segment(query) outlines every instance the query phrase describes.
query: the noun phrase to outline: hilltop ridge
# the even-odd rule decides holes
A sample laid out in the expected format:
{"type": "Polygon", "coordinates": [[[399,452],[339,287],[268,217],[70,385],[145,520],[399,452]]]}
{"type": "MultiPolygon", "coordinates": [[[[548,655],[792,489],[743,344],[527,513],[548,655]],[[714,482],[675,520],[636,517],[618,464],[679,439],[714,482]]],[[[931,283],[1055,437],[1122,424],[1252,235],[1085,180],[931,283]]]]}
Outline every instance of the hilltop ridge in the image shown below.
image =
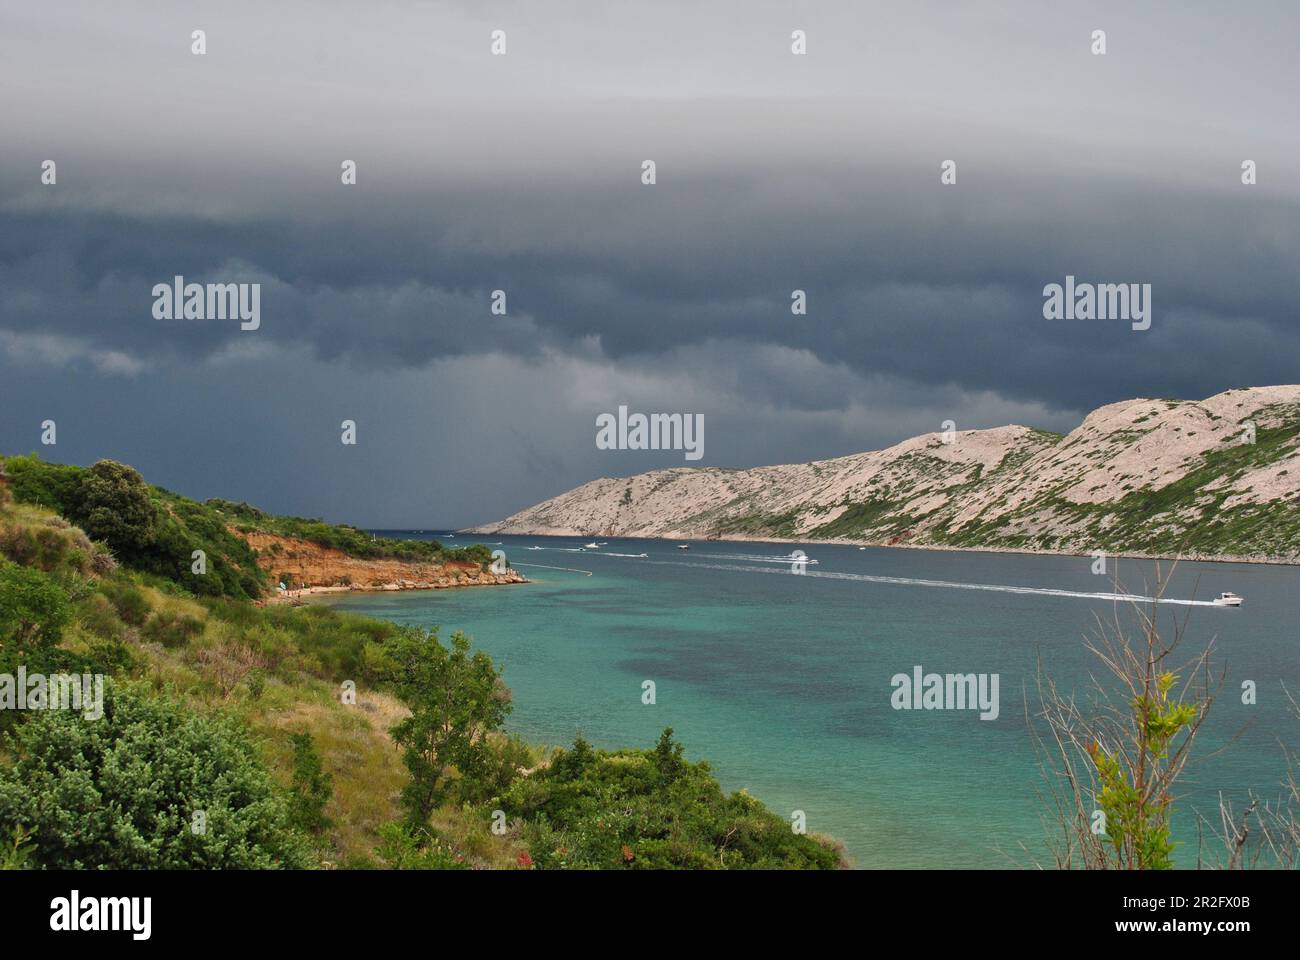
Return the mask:
{"type": "Polygon", "coordinates": [[[698,539],[766,539],[1077,553],[1101,550],[1121,554],[1283,562],[1300,561],[1300,384],[1231,389],[1202,401],[1138,398],[1101,406],[1065,436],[1018,425],[916,436],[888,448],[820,461],[734,470],[709,467],[674,467],[626,477],[596,479],[504,519],[472,528],[474,533],[698,539]]]}

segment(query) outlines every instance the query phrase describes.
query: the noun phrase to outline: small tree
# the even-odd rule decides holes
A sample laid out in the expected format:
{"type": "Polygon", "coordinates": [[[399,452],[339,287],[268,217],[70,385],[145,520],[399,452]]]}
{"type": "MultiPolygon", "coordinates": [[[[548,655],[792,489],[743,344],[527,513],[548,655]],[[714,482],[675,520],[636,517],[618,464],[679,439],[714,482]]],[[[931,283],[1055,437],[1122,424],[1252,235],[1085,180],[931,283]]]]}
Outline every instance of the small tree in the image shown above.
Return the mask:
{"type": "Polygon", "coordinates": [[[309,732],[291,733],[290,739],[293,751],[293,768],[289,807],[290,821],[297,828],[308,833],[319,835],[329,828],[331,822],[323,813],[333,794],[331,777],[324,772],[321,758],[315,749],[309,732]]]}
{"type": "Polygon", "coordinates": [[[1063,694],[1051,679],[1039,675],[1040,718],[1045,721],[1051,745],[1045,749],[1045,764],[1052,806],[1050,844],[1057,867],[1095,869],[1170,869],[1175,846],[1170,827],[1173,789],[1186,764],[1196,735],[1212,704],[1210,657],[1212,643],[1183,666],[1173,667],[1170,661],[1182,638],[1184,624],[1176,624],[1171,641],[1161,639],[1156,606],[1169,580],[1157,574],[1157,584],[1149,611],[1134,603],[1141,639],[1133,643],[1116,614],[1113,624],[1099,622],[1099,636],[1087,645],[1118,683],[1118,692],[1096,683],[1091,704],[1081,707],[1073,695],[1063,694]]]}
{"type": "Polygon", "coordinates": [[[104,541],[119,555],[135,555],[155,541],[158,511],[148,488],[140,474],[132,467],[110,460],[101,460],[92,466],[83,476],[78,493],[78,519],[82,527],[91,538],[104,541]]]}
{"type": "Polygon", "coordinates": [[[672,783],[680,777],[686,765],[683,755],[685,750],[680,743],[676,743],[673,738],[673,728],[667,727],[660,736],[654,751],[655,764],[663,781],[667,783],[672,783]]]}
{"type": "Polygon", "coordinates": [[[490,658],[481,651],[470,655],[470,641],[459,631],[452,636],[450,649],[440,644],[437,629],[407,628],[384,643],[382,674],[392,685],[397,696],[410,708],[412,714],[392,728],[393,738],[400,747],[412,779],[402,791],[402,802],[411,825],[423,828],[435,807],[446,798],[451,772],[456,770],[464,782],[463,790],[468,796],[489,776],[494,758],[485,735],[501,726],[510,709],[510,696],[490,658]]]}

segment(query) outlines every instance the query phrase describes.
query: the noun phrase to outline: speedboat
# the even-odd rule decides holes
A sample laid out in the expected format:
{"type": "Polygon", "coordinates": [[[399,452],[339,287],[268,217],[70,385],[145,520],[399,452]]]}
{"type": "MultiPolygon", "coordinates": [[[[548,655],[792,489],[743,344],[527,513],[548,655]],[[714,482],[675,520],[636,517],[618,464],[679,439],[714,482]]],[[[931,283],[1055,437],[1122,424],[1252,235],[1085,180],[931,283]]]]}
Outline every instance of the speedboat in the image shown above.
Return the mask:
{"type": "Polygon", "coordinates": [[[1237,607],[1241,606],[1243,602],[1243,598],[1231,592],[1222,592],[1219,597],[1213,601],[1214,605],[1221,606],[1228,606],[1237,607]]]}
{"type": "Polygon", "coordinates": [[[689,550],[689,544],[679,544],[676,549],[683,550],[689,550]]]}
{"type": "Polygon", "coordinates": [[[593,542],[585,545],[585,549],[599,549],[600,544],[593,542]]]}

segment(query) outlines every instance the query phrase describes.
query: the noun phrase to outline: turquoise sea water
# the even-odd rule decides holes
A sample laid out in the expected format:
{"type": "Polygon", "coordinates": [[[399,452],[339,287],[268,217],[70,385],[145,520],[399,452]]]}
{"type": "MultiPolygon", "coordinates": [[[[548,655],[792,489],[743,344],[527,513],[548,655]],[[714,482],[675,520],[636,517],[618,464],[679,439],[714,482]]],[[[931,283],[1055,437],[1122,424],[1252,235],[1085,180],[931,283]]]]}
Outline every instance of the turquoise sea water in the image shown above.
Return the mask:
{"type": "MultiPolygon", "coordinates": [[[[1128,603],[1070,593],[1113,593],[1111,577],[1093,576],[1087,558],[781,544],[693,542],[687,552],[668,542],[613,539],[597,550],[580,551],[584,540],[533,537],[457,538],[448,543],[490,542],[535,583],[509,587],[350,595],[323,601],[339,608],[400,622],[463,630],[500,665],[516,699],[508,727],[534,743],[568,744],[579,731],[599,747],[648,746],[670,725],[692,759],[707,758],[725,789],[745,788],[783,816],[802,809],[810,830],[834,835],[858,867],[1025,867],[1041,854],[1044,780],[1026,718],[1026,699],[1035,706],[1037,664],[1064,689],[1086,694],[1090,677],[1104,672],[1084,641],[1097,633],[1097,617],[1133,622],[1128,603]],[[933,673],[998,673],[1001,710],[996,720],[981,720],[975,711],[893,710],[891,678],[918,665],[933,673]],[[778,559],[794,548],[819,561],[800,576],[778,559]],[[656,682],[656,704],[642,704],[642,681],[656,682]]],[[[1300,723],[1289,714],[1283,684],[1300,698],[1296,602],[1300,594],[1300,570],[1291,567],[1180,563],[1165,596],[1206,600],[1228,589],[1246,598],[1240,610],[1169,603],[1158,608],[1165,629],[1187,620],[1180,664],[1214,638],[1217,664],[1228,672],[1189,767],[1175,825],[1181,866],[1196,861],[1195,809],[1216,820],[1219,792],[1241,805],[1249,789],[1274,797],[1287,769],[1282,745],[1300,747],[1300,723]],[[1257,704],[1241,704],[1242,680],[1258,684],[1257,704]]],[[[1128,592],[1142,595],[1154,580],[1154,563],[1112,559],[1128,592]]]]}

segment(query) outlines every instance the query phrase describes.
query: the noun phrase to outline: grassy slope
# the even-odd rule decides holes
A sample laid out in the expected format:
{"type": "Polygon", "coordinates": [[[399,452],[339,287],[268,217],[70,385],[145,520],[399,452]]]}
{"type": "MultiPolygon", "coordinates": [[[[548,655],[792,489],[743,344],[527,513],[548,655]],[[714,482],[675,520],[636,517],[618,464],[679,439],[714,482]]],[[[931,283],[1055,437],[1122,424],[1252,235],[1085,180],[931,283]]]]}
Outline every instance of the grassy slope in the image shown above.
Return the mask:
{"type": "MultiPolygon", "coordinates": [[[[121,568],[96,576],[95,548],[81,531],[50,511],[29,505],[0,505],[0,555],[15,545],[39,542],[42,550],[15,557],[68,583],[75,601],[73,622],[64,634],[64,648],[121,664],[113,676],[137,682],[193,710],[221,710],[246,722],[276,780],[287,788],[292,771],[288,732],[308,731],[333,781],[333,797],[325,813],[333,822],[320,849],[322,864],[352,866],[383,865],[374,857],[380,828],[398,818],[397,796],[408,775],[387,731],[406,712],[400,703],[365,682],[364,647],[397,629],[389,624],[319,608],[256,607],[245,601],[195,597],[163,578],[121,568]],[[357,705],[343,705],[339,692],[344,678],[357,683],[357,705]]],[[[508,836],[495,843],[470,843],[463,851],[468,863],[502,867],[516,863],[518,842],[508,836]]],[[[436,823],[453,838],[489,836],[481,817],[450,807],[437,813],[436,823]]]]}
{"type": "MultiPolygon", "coordinates": [[[[308,732],[333,782],[333,796],[325,812],[333,823],[320,839],[319,860],[325,866],[385,866],[381,831],[399,818],[398,794],[408,775],[388,732],[406,708],[382,691],[368,668],[368,648],[396,632],[396,625],[315,607],[258,607],[243,599],[194,595],[182,581],[118,566],[106,551],[53,511],[29,504],[6,502],[8,490],[0,483],[0,557],[43,570],[63,586],[73,603],[73,619],[61,642],[65,649],[111,666],[114,680],[135,683],[195,711],[223,711],[245,722],[274,778],[286,788],[292,779],[290,732],[308,732]],[[340,685],[349,680],[356,684],[356,705],[343,704],[340,685]]],[[[518,865],[529,848],[545,842],[550,859],[538,865],[565,866],[556,849],[578,848],[581,838],[565,830],[563,816],[613,820],[600,804],[622,804],[628,794],[606,795],[570,812],[555,805],[584,788],[560,783],[554,802],[510,809],[511,828],[502,836],[491,833],[491,810],[449,803],[434,812],[432,824],[449,856],[467,865],[498,868],[518,865]]],[[[807,838],[788,838],[789,827],[754,801],[721,797],[705,766],[691,775],[713,785],[707,812],[729,830],[734,818],[765,856],[768,848],[805,865],[837,866],[841,858],[833,848],[807,838]]],[[[678,821],[696,810],[668,806],[643,784],[636,801],[679,833],[678,821]]],[[[715,821],[693,823],[697,839],[679,842],[683,859],[709,849],[708,833],[727,834],[715,821]]],[[[526,769],[545,772],[552,752],[529,747],[523,760],[526,769]]],[[[645,763],[645,750],[602,755],[601,764],[645,763]]],[[[644,820],[626,826],[633,847],[644,820]]]]}

